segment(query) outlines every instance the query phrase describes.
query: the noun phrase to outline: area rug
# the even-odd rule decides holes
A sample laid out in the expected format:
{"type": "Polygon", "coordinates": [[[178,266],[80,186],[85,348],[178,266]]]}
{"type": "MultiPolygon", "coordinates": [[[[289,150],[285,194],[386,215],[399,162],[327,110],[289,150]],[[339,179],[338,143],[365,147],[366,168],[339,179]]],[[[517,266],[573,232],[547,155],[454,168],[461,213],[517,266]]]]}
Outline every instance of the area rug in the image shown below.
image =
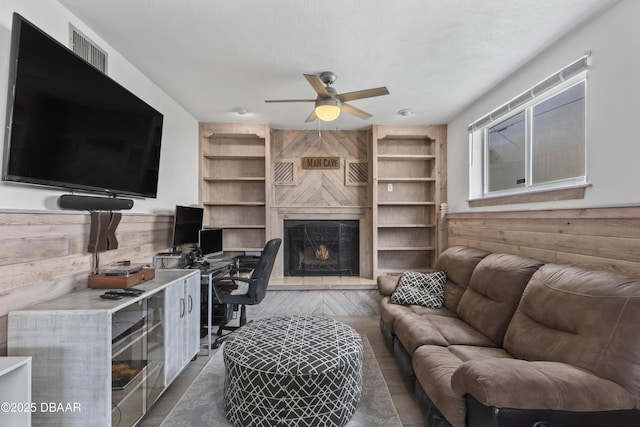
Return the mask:
{"type": "MultiPolygon", "coordinates": [[[[224,381],[224,366],[221,348],[214,355],[162,423],[160,427],[201,427],[205,426],[226,427],[232,427],[225,417],[223,397],[224,381]]],[[[370,344],[366,337],[363,337],[363,395],[358,409],[346,427],[401,427],[402,424],[395,408],[370,344]]]]}

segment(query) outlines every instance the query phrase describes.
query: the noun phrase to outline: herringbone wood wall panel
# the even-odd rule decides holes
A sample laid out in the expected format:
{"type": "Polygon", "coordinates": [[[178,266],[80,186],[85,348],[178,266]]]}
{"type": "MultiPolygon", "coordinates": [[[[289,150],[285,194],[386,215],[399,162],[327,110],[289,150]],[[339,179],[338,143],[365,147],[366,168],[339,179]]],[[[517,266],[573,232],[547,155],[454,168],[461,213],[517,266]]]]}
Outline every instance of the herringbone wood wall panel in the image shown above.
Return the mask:
{"type": "Polygon", "coordinates": [[[247,306],[248,317],[255,316],[286,315],[297,314],[301,315],[336,316],[377,315],[380,295],[377,289],[362,289],[360,290],[310,290],[302,291],[270,290],[263,301],[259,305],[247,306]]]}
{"type": "Polygon", "coordinates": [[[293,186],[275,185],[274,206],[370,206],[368,186],[353,186],[345,185],[345,168],[346,162],[360,163],[367,163],[369,151],[369,131],[324,131],[318,132],[287,130],[273,130],[272,139],[274,164],[292,162],[297,174],[297,185],[293,186]],[[303,157],[340,157],[340,169],[302,169],[302,161],[303,157]]]}

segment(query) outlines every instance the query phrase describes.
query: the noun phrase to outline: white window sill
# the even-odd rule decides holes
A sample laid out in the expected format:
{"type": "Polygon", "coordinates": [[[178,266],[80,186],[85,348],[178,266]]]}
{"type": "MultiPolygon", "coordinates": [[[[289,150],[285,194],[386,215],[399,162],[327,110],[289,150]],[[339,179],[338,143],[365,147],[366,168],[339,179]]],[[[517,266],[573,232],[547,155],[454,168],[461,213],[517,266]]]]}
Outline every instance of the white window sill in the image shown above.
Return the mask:
{"type": "Polygon", "coordinates": [[[502,205],[509,204],[532,203],[563,200],[578,199],[584,199],[585,190],[592,184],[583,184],[583,185],[567,187],[567,188],[540,190],[500,196],[490,196],[476,199],[467,200],[469,207],[480,207],[502,205]]]}

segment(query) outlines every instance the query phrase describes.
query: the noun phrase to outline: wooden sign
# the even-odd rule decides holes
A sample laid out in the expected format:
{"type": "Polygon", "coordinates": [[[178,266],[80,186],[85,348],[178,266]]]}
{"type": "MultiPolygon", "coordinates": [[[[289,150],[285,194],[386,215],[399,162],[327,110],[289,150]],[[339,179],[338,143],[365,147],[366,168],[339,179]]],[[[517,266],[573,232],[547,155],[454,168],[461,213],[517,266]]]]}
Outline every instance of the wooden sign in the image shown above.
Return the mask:
{"type": "Polygon", "coordinates": [[[340,169],[340,157],[302,157],[302,169],[340,169]]]}

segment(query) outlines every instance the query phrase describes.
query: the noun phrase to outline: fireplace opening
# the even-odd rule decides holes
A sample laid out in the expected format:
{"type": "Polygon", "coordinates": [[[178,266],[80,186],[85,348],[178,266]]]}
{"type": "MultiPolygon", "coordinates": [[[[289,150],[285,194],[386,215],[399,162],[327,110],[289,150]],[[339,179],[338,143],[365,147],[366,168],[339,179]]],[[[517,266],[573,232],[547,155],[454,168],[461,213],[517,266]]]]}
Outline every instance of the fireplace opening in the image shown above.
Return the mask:
{"type": "Polygon", "coordinates": [[[284,276],[359,276],[359,220],[284,220],[284,276]]]}

